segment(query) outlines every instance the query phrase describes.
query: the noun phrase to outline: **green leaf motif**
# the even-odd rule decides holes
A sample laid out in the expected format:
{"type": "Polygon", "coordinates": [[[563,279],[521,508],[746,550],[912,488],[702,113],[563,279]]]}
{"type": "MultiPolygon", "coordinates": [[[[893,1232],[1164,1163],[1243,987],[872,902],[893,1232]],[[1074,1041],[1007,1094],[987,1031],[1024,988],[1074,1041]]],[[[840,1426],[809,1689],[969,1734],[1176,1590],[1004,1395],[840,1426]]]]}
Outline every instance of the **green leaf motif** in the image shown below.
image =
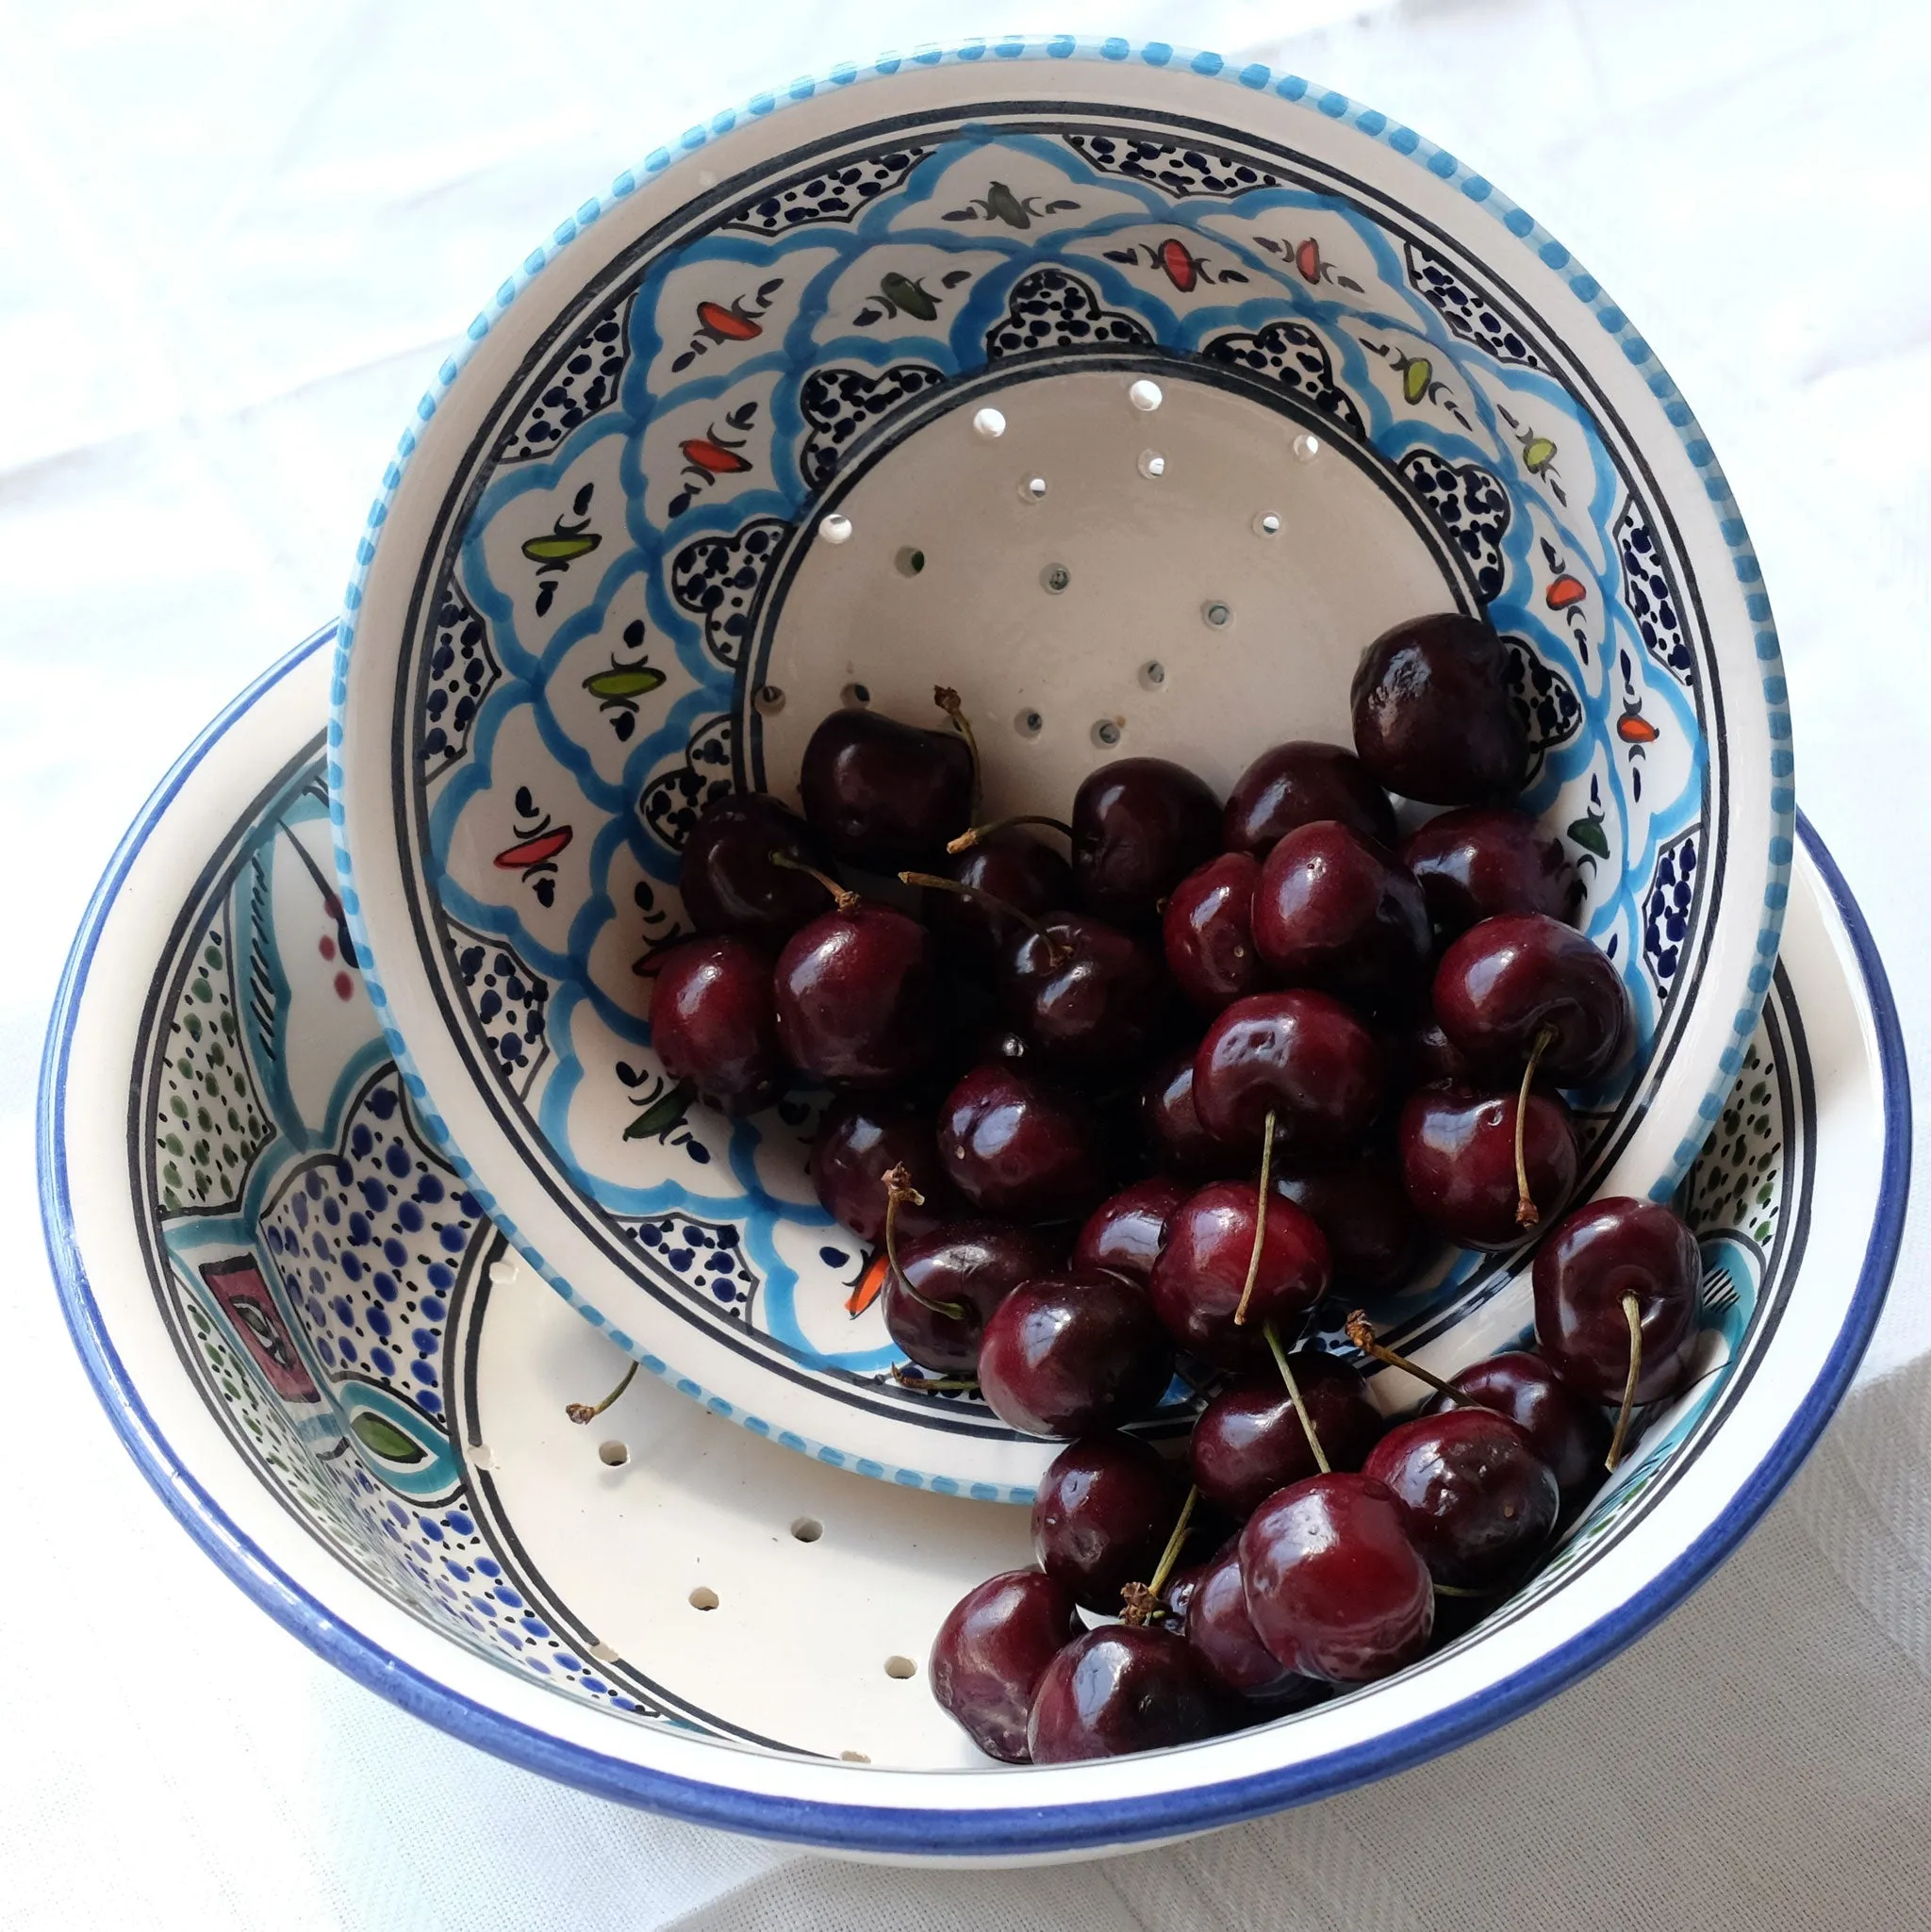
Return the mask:
{"type": "Polygon", "coordinates": [[[413,1439],[379,1414],[362,1410],[352,1418],[350,1426],[355,1436],[377,1456],[388,1461],[407,1465],[425,1461],[425,1452],[413,1439]]]}
{"type": "Polygon", "coordinates": [[[1567,829],[1567,836],[1584,850],[1606,861],[1609,856],[1609,848],[1600,821],[1585,816],[1573,822],[1567,829]]]}

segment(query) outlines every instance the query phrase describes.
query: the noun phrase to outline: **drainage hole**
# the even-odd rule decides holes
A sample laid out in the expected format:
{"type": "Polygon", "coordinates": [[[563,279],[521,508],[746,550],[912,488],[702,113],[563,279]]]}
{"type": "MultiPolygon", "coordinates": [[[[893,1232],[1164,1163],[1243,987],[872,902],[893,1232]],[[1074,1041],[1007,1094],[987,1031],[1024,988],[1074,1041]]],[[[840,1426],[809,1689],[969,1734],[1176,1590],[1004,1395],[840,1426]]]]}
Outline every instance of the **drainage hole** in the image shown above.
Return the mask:
{"type": "Polygon", "coordinates": [[[926,554],[921,549],[908,546],[899,549],[895,557],[896,567],[901,575],[914,578],[924,570],[926,563],[926,554]]]}
{"type": "Polygon", "coordinates": [[[701,1611],[709,1611],[718,1607],[719,1601],[718,1593],[707,1586],[701,1586],[691,1591],[687,1599],[691,1607],[701,1611]]]}
{"type": "Polygon", "coordinates": [[[823,1526],[817,1519],[808,1516],[801,1516],[790,1525],[790,1532],[794,1539],[806,1544],[814,1543],[823,1536],[823,1526]]]}
{"type": "Polygon", "coordinates": [[[601,1461],[610,1467],[619,1467],[627,1463],[630,1453],[626,1444],[619,1440],[607,1440],[599,1445],[598,1453],[601,1461]]]}
{"type": "Polygon", "coordinates": [[[862,708],[869,705],[872,698],[868,688],[864,683],[853,682],[845,685],[841,693],[841,702],[848,708],[862,708]]]}
{"type": "Polygon", "coordinates": [[[897,1655],[886,1658],[884,1665],[885,1673],[890,1677],[899,1680],[910,1679],[916,1674],[916,1667],[913,1660],[906,1657],[897,1655]]]}

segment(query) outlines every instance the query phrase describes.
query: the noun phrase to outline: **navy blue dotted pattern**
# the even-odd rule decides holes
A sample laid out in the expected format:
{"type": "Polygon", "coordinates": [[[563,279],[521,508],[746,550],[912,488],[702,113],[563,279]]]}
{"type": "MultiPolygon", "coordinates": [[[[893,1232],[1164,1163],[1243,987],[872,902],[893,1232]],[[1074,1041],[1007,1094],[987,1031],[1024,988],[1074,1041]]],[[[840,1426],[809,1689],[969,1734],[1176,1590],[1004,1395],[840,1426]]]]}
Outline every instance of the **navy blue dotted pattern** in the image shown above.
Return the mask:
{"type": "Polygon", "coordinates": [[[1420,448],[1404,456],[1397,466],[1452,542],[1460,549],[1470,566],[1480,600],[1486,604],[1501,593],[1507,576],[1501,543],[1511,515],[1508,493],[1495,475],[1475,463],[1453,465],[1429,449],[1420,448]]]}
{"type": "Polygon", "coordinates": [[[1615,535],[1625,580],[1625,599],[1638,624],[1644,646],[1651,657],[1687,686],[1694,686],[1694,657],[1682,629],[1677,600],[1663,567],[1656,539],[1637,502],[1632,496],[1617,521],[1615,535]]]}
{"type": "Polygon", "coordinates": [[[800,410],[812,430],[798,454],[801,476],[808,488],[818,489],[831,478],[848,443],[870,421],[890,413],[908,400],[945,382],[939,369],[910,361],[875,372],[837,366],[813,371],[800,387],[800,410]]]}
{"type": "Polygon", "coordinates": [[[547,1054],[547,1008],[551,991],[547,982],[529,968],[503,941],[452,926],[458,934],[455,964],[468,997],[492,1051],[516,1091],[522,1092],[547,1054]]]}
{"type": "Polygon", "coordinates": [[[645,786],[637,809],[648,829],[668,849],[680,852],[699,815],[714,796],[731,788],[734,762],[734,720],[728,715],[708,719],[692,733],[682,764],[659,774],[645,786]]]}
{"type": "Polygon", "coordinates": [[[490,645],[487,625],[454,582],[445,586],[429,657],[429,681],[424,701],[425,727],[419,751],[426,778],[433,778],[467,753],[470,729],[481,702],[502,673],[490,645]]]}
{"type": "Polygon", "coordinates": [[[1452,335],[1483,350],[1498,362],[1541,370],[1546,367],[1517,325],[1499,310],[1483,291],[1468,282],[1444,259],[1411,240],[1406,248],[1409,284],[1441,314],[1452,335]]]}
{"type": "Polygon", "coordinates": [[[1045,267],[1027,273],[1013,287],[1006,315],[987,333],[986,351],[989,360],[1050,348],[1123,346],[1148,347],[1154,339],[1148,327],[1136,318],[1105,308],[1089,286],[1058,267],[1045,267]]]}
{"type": "Polygon", "coordinates": [[[627,324],[628,296],[600,311],[554,366],[537,396],[506,436],[498,460],[513,463],[549,453],[572,428],[614,401],[628,355],[627,324]]]}
{"type": "Polygon", "coordinates": [[[680,1277],[689,1287],[736,1318],[747,1316],[761,1281],[745,1256],[740,1230],[734,1224],[713,1224],[674,1213],[661,1216],[623,1220],[619,1225],[636,1246],[680,1277]]]}
{"type": "Polygon", "coordinates": [[[670,593],[680,608],[701,621],[706,651],[721,665],[735,669],[750,631],[751,614],[765,577],[791,526],[779,517],[757,517],[730,536],[706,536],[684,547],[673,559],[670,575],[670,593]]]}
{"type": "Polygon", "coordinates": [[[1098,172],[1128,176],[1153,184],[1177,199],[1194,196],[1232,197],[1258,187],[1279,186],[1279,176],[1247,161],[1209,150],[1123,136],[1072,133],[1065,136],[1066,144],[1098,172]]]}
{"type": "Polygon", "coordinates": [[[1698,832],[1692,829],[1661,847],[1642,905],[1642,952],[1645,965],[1660,994],[1667,990],[1678,968],[1682,946],[1688,934],[1700,855],[1698,832]]]}
{"type": "Polygon", "coordinates": [[[802,181],[765,194],[736,210],[723,225],[769,236],[813,223],[847,223],[880,194],[901,179],[930,150],[910,146],[820,171],[802,181]]]}
{"type": "Polygon", "coordinates": [[[1284,319],[1253,332],[1238,332],[1221,336],[1203,345],[1202,356],[1276,382],[1347,430],[1356,439],[1365,439],[1365,429],[1357,405],[1334,381],[1329,353],[1318,334],[1302,321],[1284,319]]]}

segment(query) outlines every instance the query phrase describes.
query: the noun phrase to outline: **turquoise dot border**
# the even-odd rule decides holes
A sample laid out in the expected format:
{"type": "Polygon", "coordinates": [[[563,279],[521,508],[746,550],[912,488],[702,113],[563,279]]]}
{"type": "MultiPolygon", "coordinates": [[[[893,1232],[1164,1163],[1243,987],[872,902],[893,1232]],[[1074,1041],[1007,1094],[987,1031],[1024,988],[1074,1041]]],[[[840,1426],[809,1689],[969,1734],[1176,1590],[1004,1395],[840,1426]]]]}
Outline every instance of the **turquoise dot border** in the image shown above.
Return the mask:
{"type": "MultiPolygon", "coordinates": [[[[907,67],[1076,59],[1180,70],[1249,91],[1265,92],[1342,124],[1459,188],[1546,268],[1558,273],[1642,376],[1677,434],[1713,507],[1751,622],[1773,748],[1769,872],[1746,1003],[1737,1009],[1715,1079],[1696,1110],[1702,1131],[1683,1137],[1651,1197],[1669,1200],[1716,1123],[1758,1022],[1776,959],[1794,854],[1796,818],[1791,720],[1780,647],[1760,567],[1728,483],[1691,408],[1649,345],[1565,246],[1492,183],[1416,131],[1315,82],[1254,62],[1233,70],[1219,54],[1166,43],[1059,36],[967,40],[950,47],[921,43],[907,57],[888,53],[865,65],[844,62],[716,114],[618,174],[606,195],[587,199],[532,251],[474,319],[415,408],[417,422],[427,424],[498,318],[584,232],[652,179],[691,157],[744,121],[756,121],[829,91],[890,77],[907,67]]],[[[405,1044],[393,1025],[364,924],[343,823],[339,750],[356,614],[388,512],[419,441],[413,425],[404,429],[368,516],[343,601],[332,671],[327,745],[329,808],[341,902],[362,963],[363,978],[421,1124],[448,1154],[495,1225],[563,1299],[655,1375],[749,1429],[831,1466],[940,1494],[1030,1504],[1032,1490],[975,1484],[884,1465],[781,1429],[711,1394],[635,1346],[554,1271],[501,1212],[432,1107],[405,1044]]]]}

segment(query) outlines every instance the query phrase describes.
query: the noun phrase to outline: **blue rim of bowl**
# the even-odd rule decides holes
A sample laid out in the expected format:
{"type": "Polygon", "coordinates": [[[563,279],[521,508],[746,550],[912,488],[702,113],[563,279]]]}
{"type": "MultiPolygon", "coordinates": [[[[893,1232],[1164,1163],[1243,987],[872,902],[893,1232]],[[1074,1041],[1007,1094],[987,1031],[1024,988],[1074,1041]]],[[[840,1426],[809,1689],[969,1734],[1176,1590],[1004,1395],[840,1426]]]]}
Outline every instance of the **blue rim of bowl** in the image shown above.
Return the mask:
{"type": "MultiPolygon", "coordinates": [[[[488,310],[477,314],[415,408],[419,423],[428,423],[495,321],[577,237],[649,180],[701,151],[713,139],[825,91],[890,77],[904,69],[1024,59],[1081,60],[1176,70],[1309,107],[1424,169],[1486,210],[1544,267],[1558,273],[1637,370],[1675,429],[1713,508],[1751,622],[1771,744],[1769,868],[1744,1002],[1731,1017],[1728,1039],[1691,1127],[1650,1189],[1651,1197],[1666,1201],[1699,1153],[1730,1092],[1772,983],[1788,897],[1797,823],[1787,681],[1763,575],[1728,483],[1687,403],[1649,345],[1568,249],[1494,184],[1414,130],[1317,83],[1253,62],[1234,69],[1218,54],[1158,41],[1008,35],[834,65],[822,77],[803,76],[692,127],[618,176],[606,196],[588,198],[500,285],[488,310]]],[[[363,983],[420,1119],[519,1255],[577,1311],[652,1371],[726,1417],[831,1466],[950,1494],[966,1486],[883,1464],[772,1427],[700,1388],[676,1368],[637,1346],[553,1265],[502,1206],[452,1134],[390,1014],[388,994],[365,923],[345,830],[340,751],[356,615],[388,511],[419,441],[406,428],[369,512],[336,628],[325,756],[332,841],[341,905],[360,958],[363,983]]],[[[1015,1489],[1008,1500],[1030,1501],[1030,1493],[1015,1489]]]]}
{"type": "Polygon", "coordinates": [[[1526,1669],[1431,1716],[1319,1759],[1184,1791],[1134,1797],[950,1812],[751,1793],[638,1765],[567,1742],[460,1694],[384,1649],[302,1588],[222,1511],[159,1430],[107,1333],[74,1231],[66,1152],[65,1087],[76,1015],[110,904],[149,837],[213,743],[283,677],[333,638],[333,624],[305,641],[236,699],[196,739],[149,800],[111,858],[73,945],[53,1010],[40,1080],[36,1148],[43,1232],[64,1314],[87,1373],[130,1454],[176,1519],[228,1577],[290,1633],[356,1681],[443,1730],[520,1766],[598,1795],[725,1830],[847,1851],[966,1858],[1080,1851],[1183,1836],[1243,1821],[1369,1783],[1474,1740],[1538,1704],[1631,1643],[1714,1570],[1798,1469],[1841,1396],[1870,1339],[1895,1263],[1908,1193],[1912,1120],[1904,1043],[1887,977],[1863,916],[1826,848],[1801,816],[1798,830],[1851,939],[1874,1020],[1883,1096],[1884,1143],[1876,1216],[1844,1321],[1809,1390],[1771,1448],[1719,1517],[1636,1595],[1526,1669]]]}

